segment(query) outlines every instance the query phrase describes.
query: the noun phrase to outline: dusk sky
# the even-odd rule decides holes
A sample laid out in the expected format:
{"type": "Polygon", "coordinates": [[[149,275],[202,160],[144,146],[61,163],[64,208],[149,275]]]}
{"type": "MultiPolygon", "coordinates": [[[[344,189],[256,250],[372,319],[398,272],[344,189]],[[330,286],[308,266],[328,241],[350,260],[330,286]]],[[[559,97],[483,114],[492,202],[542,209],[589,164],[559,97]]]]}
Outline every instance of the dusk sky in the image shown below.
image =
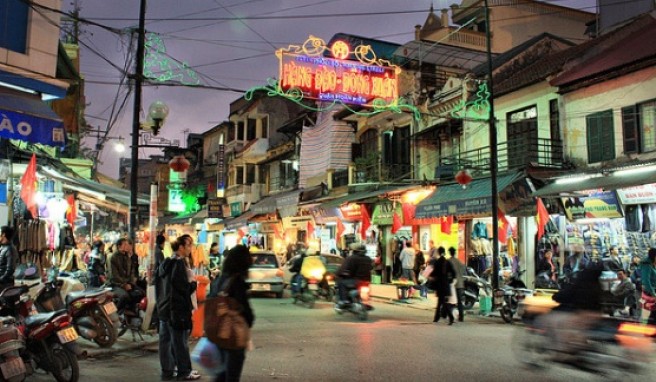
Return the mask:
{"type": "MultiPolygon", "coordinates": [[[[265,84],[267,78],[277,76],[278,62],[273,51],[291,44],[302,44],[311,34],[328,42],[335,33],[347,33],[402,44],[414,39],[414,25],[425,23],[431,0],[228,0],[149,0],[146,14],[146,30],[158,34],[166,50],[159,64],[171,66],[184,83],[191,83],[193,79],[177,68],[185,65],[197,74],[199,84],[209,88],[205,89],[176,86],[144,87],[143,106],[145,111],[154,100],[168,103],[170,114],[160,134],[162,138],[184,140],[186,128],[190,132],[202,133],[229,117],[229,103],[244,95],[240,91],[265,84]]],[[[116,99],[116,110],[120,109],[128,88],[119,84],[122,80],[130,43],[129,29],[138,24],[139,0],[77,0],[81,17],[111,28],[111,32],[98,26],[81,24],[81,72],[86,80],[86,119],[95,128],[106,129],[116,99]]],[[[122,110],[113,113],[110,136],[123,136],[129,146],[133,105],[131,93],[122,110]]],[[[118,156],[109,143],[101,156],[100,171],[115,178],[118,173],[118,156]]],[[[594,12],[595,0],[552,0],[553,4],[594,12]]],[[[458,0],[433,0],[436,13],[458,0]]],[[[71,11],[74,0],[63,0],[63,11],[71,11]]],[[[93,147],[96,138],[84,140],[86,146],[93,147]]],[[[140,159],[154,152],[141,149],[140,159]]],[[[132,60],[128,67],[128,73],[134,70],[132,60]]],[[[124,156],[130,156],[128,146],[124,156]]]]}

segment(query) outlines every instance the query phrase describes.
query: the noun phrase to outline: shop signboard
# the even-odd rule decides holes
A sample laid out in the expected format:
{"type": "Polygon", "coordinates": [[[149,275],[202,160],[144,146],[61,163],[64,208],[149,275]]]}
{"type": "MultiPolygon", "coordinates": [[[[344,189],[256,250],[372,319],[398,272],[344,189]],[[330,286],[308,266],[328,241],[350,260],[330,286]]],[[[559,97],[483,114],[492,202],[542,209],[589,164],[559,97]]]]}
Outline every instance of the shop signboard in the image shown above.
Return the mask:
{"type": "Polygon", "coordinates": [[[223,199],[225,192],[225,144],[219,144],[217,152],[217,163],[216,167],[217,175],[216,192],[216,196],[223,199]]]}
{"type": "Polygon", "coordinates": [[[403,214],[402,210],[401,203],[397,203],[395,208],[393,202],[383,202],[375,205],[371,218],[372,224],[377,225],[393,225],[393,216],[395,212],[401,220],[403,218],[403,214]]]}
{"type": "Polygon", "coordinates": [[[354,203],[350,203],[346,205],[341,207],[340,206],[340,211],[344,219],[348,221],[360,221],[362,218],[361,212],[361,208],[360,204],[354,203]]]}
{"type": "Polygon", "coordinates": [[[491,213],[491,197],[481,197],[464,200],[457,200],[448,202],[423,205],[420,204],[417,208],[416,217],[420,218],[424,216],[436,217],[443,216],[459,216],[457,217],[471,216],[491,213]]]}
{"type": "Polygon", "coordinates": [[[499,196],[502,208],[505,214],[509,216],[522,216],[526,217],[535,216],[536,212],[536,208],[535,199],[531,196],[535,189],[532,182],[526,177],[519,179],[499,192],[499,196]]]}
{"type": "Polygon", "coordinates": [[[207,208],[208,218],[223,218],[223,209],[222,200],[220,199],[208,199],[207,204],[207,208]]]}
{"type": "Polygon", "coordinates": [[[307,230],[307,223],[313,220],[311,216],[302,216],[298,217],[286,217],[282,218],[283,223],[283,227],[286,231],[288,229],[307,230]]]}
{"type": "Polygon", "coordinates": [[[183,189],[174,189],[170,188],[168,194],[169,198],[168,199],[168,211],[173,212],[183,212],[185,209],[185,205],[182,199],[183,193],[183,189]]]}
{"type": "Polygon", "coordinates": [[[617,196],[614,191],[588,190],[579,192],[584,196],[576,197],[569,197],[561,198],[565,211],[568,220],[573,221],[577,219],[590,218],[619,218],[623,217],[622,209],[619,204],[617,196]]]}
{"type": "Polygon", "coordinates": [[[242,202],[232,202],[234,203],[230,203],[230,216],[232,217],[236,217],[242,215],[242,202]]]}
{"type": "Polygon", "coordinates": [[[317,223],[318,224],[324,224],[328,221],[334,221],[342,218],[339,208],[333,207],[335,208],[325,208],[319,206],[309,209],[312,215],[317,223]]]}
{"type": "Polygon", "coordinates": [[[652,204],[656,203],[656,184],[647,184],[639,186],[619,189],[618,188],[617,193],[622,204],[625,205],[652,204]]]}

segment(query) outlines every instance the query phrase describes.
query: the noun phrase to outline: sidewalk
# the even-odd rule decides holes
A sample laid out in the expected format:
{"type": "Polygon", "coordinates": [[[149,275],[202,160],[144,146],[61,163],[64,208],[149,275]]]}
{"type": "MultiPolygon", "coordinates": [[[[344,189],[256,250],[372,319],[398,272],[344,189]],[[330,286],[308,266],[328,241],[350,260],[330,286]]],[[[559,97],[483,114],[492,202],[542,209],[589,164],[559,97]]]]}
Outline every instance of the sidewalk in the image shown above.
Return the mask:
{"type": "Polygon", "coordinates": [[[134,342],[131,333],[127,332],[123,336],[119,338],[113,346],[109,348],[101,348],[95,343],[80,337],[77,342],[83,350],[87,352],[87,356],[91,358],[101,358],[128,351],[140,349],[151,346],[159,342],[158,334],[154,332],[143,335],[144,340],[142,341],[138,336],[134,342]]]}

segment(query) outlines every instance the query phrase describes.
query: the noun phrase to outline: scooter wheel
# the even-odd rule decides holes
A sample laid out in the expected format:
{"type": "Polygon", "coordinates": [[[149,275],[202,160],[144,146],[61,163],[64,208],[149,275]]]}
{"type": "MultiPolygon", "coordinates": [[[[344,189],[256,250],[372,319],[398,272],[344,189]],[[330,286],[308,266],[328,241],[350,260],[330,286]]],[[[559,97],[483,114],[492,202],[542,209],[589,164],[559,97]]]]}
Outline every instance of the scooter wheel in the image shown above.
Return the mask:
{"type": "Polygon", "coordinates": [[[504,306],[499,309],[502,319],[507,323],[513,323],[513,313],[510,307],[508,306],[504,306]]]}
{"type": "Polygon", "coordinates": [[[102,348],[108,348],[112,346],[116,341],[118,337],[117,329],[115,327],[106,317],[102,316],[93,317],[95,318],[97,325],[97,331],[98,335],[94,338],[94,342],[95,342],[102,348]]]}
{"type": "Polygon", "coordinates": [[[366,307],[362,304],[357,304],[359,305],[358,310],[358,318],[362,321],[366,321],[368,317],[368,311],[366,307]]]}

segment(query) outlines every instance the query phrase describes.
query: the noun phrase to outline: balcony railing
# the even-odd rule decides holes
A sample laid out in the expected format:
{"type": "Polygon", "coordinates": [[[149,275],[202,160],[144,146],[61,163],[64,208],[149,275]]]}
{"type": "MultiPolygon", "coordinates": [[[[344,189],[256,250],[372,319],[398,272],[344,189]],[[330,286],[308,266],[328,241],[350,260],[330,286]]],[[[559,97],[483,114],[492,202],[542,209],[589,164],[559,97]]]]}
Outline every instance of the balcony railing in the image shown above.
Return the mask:
{"type": "Polygon", "coordinates": [[[374,183],[388,183],[399,182],[408,179],[412,179],[414,173],[412,164],[383,164],[377,163],[369,165],[354,166],[353,178],[349,184],[374,183]]]}
{"type": "MultiPolygon", "coordinates": [[[[529,139],[519,142],[502,142],[497,146],[498,162],[498,171],[518,170],[529,165],[550,168],[562,168],[564,164],[563,145],[561,140],[540,139],[529,139]]],[[[486,146],[474,150],[463,152],[458,155],[443,157],[435,170],[435,178],[446,179],[453,178],[456,172],[464,168],[471,168],[483,173],[488,173],[490,164],[490,147],[486,146]]]]}

